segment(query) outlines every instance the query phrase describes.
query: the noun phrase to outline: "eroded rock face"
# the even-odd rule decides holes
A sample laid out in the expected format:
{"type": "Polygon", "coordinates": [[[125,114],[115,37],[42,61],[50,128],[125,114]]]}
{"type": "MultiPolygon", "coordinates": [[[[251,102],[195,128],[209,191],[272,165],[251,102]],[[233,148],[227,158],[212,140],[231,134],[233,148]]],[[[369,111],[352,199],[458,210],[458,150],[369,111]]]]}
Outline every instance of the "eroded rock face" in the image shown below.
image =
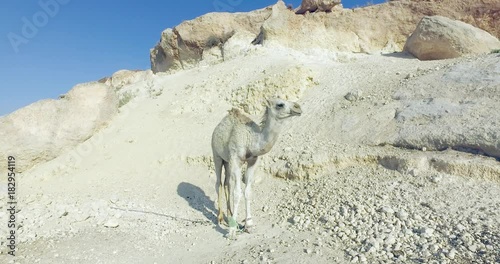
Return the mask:
{"type": "MultiPolygon", "coordinates": [[[[15,156],[17,161],[16,168],[20,173],[39,163],[49,160],[59,155],[66,147],[70,147],[82,142],[89,138],[98,130],[107,124],[118,111],[118,99],[113,89],[103,84],[95,82],[77,85],[59,100],[46,100],[40,101],[18,110],[6,116],[0,118],[0,143],[2,147],[0,151],[0,157],[15,156]]],[[[0,172],[5,169],[6,163],[0,166],[0,172]]]]}
{"type": "Polygon", "coordinates": [[[500,48],[500,41],[495,37],[485,31],[463,22],[440,16],[424,16],[421,20],[412,34],[408,39],[404,49],[421,60],[425,60],[446,59],[459,57],[468,54],[474,54],[487,53],[494,49],[500,48]]]}
{"type": "Polygon", "coordinates": [[[162,32],[160,41],[150,52],[151,68],[154,72],[163,72],[168,70],[185,69],[189,68],[201,61],[203,58],[204,51],[216,47],[219,51],[220,60],[223,61],[223,54],[222,45],[237,32],[250,32],[255,35],[258,33],[260,26],[269,15],[270,9],[266,8],[246,13],[210,13],[192,20],[184,22],[172,29],[167,29],[162,32]]]}
{"type": "Polygon", "coordinates": [[[400,23],[393,18],[402,15],[412,17],[412,13],[403,11],[395,7],[388,7],[384,9],[378,5],[362,9],[341,9],[330,13],[318,12],[302,15],[297,15],[289,11],[280,1],[272,7],[272,14],[263,24],[256,43],[266,46],[281,46],[302,51],[321,50],[337,52],[357,52],[368,53],[380,51],[394,52],[401,49],[402,45],[406,39],[405,32],[411,30],[407,23],[400,23]]]}
{"type": "Polygon", "coordinates": [[[414,149],[440,150],[452,149],[500,158],[500,114],[498,108],[500,81],[500,61],[494,53],[466,62],[462,62],[452,66],[442,72],[437,72],[410,79],[400,87],[400,91],[408,94],[403,98],[399,99],[402,104],[395,117],[397,127],[395,133],[390,141],[392,145],[414,149]]]}

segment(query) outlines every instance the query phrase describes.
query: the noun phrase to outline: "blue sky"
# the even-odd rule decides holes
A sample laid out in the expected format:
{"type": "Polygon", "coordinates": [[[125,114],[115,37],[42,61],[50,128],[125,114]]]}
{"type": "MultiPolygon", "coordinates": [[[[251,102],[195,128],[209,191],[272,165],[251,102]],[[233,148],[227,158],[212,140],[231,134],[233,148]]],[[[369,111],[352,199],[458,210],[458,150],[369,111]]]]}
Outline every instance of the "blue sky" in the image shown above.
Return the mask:
{"type": "MultiPolygon", "coordinates": [[[[221,11],[240,12],[253,10],[274,4],[276,0],[212,0],[204,1],[186,0],[182,1],[138,0],[113,1],[107,0],[34,0],[30,1],[2,0],[0,4],[0,72],[1,81],[0,108],[0,115],[6,114],[36,101],[47,98],[56,98],[70,90],[77,83],[92,81],[108,76],[120,69],[150,69],[149,51],[158,41],[161,33],[165,28],[173,27],[185,20],[189,20],[209,12],[221,11]]],[[[386,0],[342,0],[344,7],[364,6],[368,3],[380,3],[386,0]]],[[[295,7],[300,5],[301,0],[287,0],[295,7]]]]}

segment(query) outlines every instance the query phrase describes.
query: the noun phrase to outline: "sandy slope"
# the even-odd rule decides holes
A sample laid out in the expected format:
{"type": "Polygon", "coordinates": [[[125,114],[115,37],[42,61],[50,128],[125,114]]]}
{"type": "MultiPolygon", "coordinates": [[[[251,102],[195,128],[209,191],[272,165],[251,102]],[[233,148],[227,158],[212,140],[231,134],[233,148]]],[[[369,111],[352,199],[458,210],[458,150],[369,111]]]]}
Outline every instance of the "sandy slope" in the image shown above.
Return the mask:
{"type": "MultiPolygon", "coordinates": [[[[3,244],[0,259],[21,263],[342,263],[351,261],[412,263],[417,262],[459,263],[500,261],[500,172],[500,164],[492,158],[448,150],[444,152],[425,152],[378,145],[387,141],[386,132],[394,126],[395,104],[394,94],[409,77],[435,73],[460,60],[423,62],[401,55],[332,54],[321,57],[277,49],[270,51],[258,49],[247,56],[210,67],[197,68],[169,75],[159,74],[148,80],[151,85],[162,88],[162,94],[154,98],[137,98],[121,108],[121,114],[108,126],[76,149],[20,175],[20,249],[15,260],[6,255],[3,244]],[[287,96],[301,103],[304,114],[292,120],[272,152],[262,160],[255,185],[253,206],[257,230],[252,234],[242,234],[236,242],[225,239],[226,228],[214,224],[215,179],[210,160],[210,139],[212,130],[233,104],[248,108],[251,113],[259,113],[261,96],[273,94],[274,90],[265,87],[275,87],[287,96]],[[441,162],[454,170],[422,169],[408,165],[419,161],[422,156],[441,162]],[[298,167],[289,178],[317,179],[306,181],[294,181],[277,178],[271,175],[284,176],[278,165],[284,162],[295,162],[298,167]],[[361,91],[363,96],[351,102],[343,98],[347,93],[361,91]]],[[[128,90],[141,89],[145,81],[129,85],[128,90]]],[[[492,89],[492,96],[499,91],[492,89]]]]}

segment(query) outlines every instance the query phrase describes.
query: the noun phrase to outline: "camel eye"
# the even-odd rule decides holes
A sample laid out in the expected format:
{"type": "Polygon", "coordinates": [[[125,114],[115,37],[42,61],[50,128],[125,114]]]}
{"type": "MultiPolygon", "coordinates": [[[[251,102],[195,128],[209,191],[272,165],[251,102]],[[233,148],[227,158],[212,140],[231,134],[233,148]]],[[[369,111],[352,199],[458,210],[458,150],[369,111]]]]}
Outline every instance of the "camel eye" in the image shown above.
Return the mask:
{"type": "Polygon", "coordinates": [[[278,105],[277,103],[277,108],[283,108],[284,107],[284,103],[279,103],[278,105]]]}

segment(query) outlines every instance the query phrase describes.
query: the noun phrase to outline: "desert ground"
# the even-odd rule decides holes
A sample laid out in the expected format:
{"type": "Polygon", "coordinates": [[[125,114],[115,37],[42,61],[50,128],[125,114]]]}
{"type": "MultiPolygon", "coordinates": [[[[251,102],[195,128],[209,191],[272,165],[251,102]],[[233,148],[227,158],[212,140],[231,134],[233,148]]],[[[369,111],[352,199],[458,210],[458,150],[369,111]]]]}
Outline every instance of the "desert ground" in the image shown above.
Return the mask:
{"type": "MultiPolygon", "coordinates": [[[[387,110],[400,90],[419,89],[417,79],[429,79],[428,91],[417,91],[433,98],[462,99],[444,91],[453,85],[450,80],[440,80],[454,70],[473,64],[467,71],[481,70],[487,83],[493,77],[495,86],[486,87],[498,89],[499,55],[488,55],[471,58],[423,62],[403,54],[377,55],[350,54],[341,59],[327,60],[301,54],[262,51],[242,59],[153,78],[154,85],[164,87],[162,94],[154,98],[135,98],[109,125],[85,143],[79,161],[61,171],[57,167],[68,160],[67,153],[22,174],[19,189],[20,244],[16,259],[2,256],[11,263],[116,263],[130,262],[153,263],[308,263],[381,262],[493,263],[499,261],[500,237],[500,166],[495,158],[451,149],[436,151],[400,148],[385,144],[362,143],[367,134],[376,134],[377,126],[361,119],[366,116],[379,116],[381,130],[393,122],[395,112],[387,110]],[[215,176],[211,163],[210,137],[213,129],[231,106],[224,97],[231,84],[246,83],[288,73],[291,69],[292,75],[283,77],[284,82],[297,75],[295,71],[316,75],[294,85],[304,86],[300,101],[304,115],[292,119],[272,151],[261,162],[254,187],[253,205],[256,228],[255,233],[241,233],[236,241],[225,239],[227,228],[216,225],[215,206],[215,176]],[[311,164],[286,178],[273,176],[273,164],[280,160],[303,161],[311,157],[311,164]],[[352,90],[362,90],[362,95],[353,102],[343,97],[352,90]],[[494,68],[475,69],[479,65],[489,66],[487,61],[493,61],[494,68]],[[429,167],[431,160],[442,165],[429,167]]],[[[498,96],[498,90],[492,90],[485,98],[498,96]]]]}
{"type": "MultiPolygon", "coordinates": [[[[56,157],[19,173],[17,177],[17,200],[18,246],[15,257],[8,255],[7,240],[1,235],[0,263],[500,263],[500,79],[500,55],[496,53],[465,56],[453,59],[421,61],[404,52],[371,53],[300,51],[284,47],[264,47],[256,45],[238,56],[216,64],[201,64],[193,68],[167,73],[133,72],[129,74],[142,74],[142,79],[119,85],[120,107],[113,119],[83,142],[66,148],[56,157]],[[235,240],[226,238],[228,227],[217,225],[215,177],[210,143],[213,129],[233,106],[243,109],[258,122],[264,110],[265,99],[278,95],[301,104],[303,114],[286,121],[285,128],[270,153],[260,158],[253,189],[252,204],[255,229],[252,233],[240,232],[235,240]]],[[[8,235],[7,187],[6,176],[0,179],[0,233],[8,235]]],[[[244,201],[240,205],[239,224],[244,220],[244,201]]]]}

